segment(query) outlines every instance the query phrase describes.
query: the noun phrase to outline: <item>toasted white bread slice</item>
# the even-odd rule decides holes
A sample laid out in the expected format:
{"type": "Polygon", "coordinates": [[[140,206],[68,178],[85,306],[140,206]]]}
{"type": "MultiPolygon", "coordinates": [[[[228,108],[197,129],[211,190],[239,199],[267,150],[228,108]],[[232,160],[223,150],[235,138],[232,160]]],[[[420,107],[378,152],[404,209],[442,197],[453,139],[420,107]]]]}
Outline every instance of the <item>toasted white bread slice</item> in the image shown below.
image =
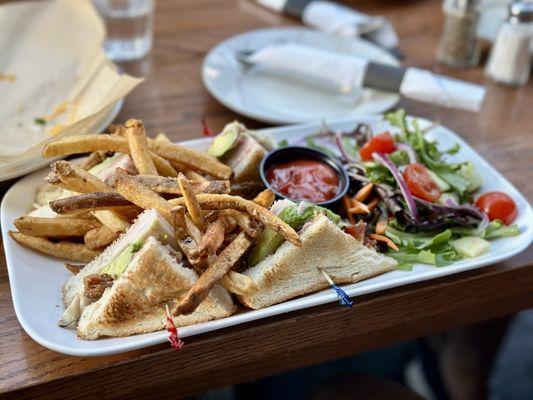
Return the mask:
{"type": "Polygon", "coordinates": [[[76,295],[83,292],[83,280],[85,276],[98,273],[117,256],[130,244],[136,241],[141,241],[150,236],[164,235],[166,237],[165,244],[169,244],[177,248],[173,229],[167,221],[163,219],[155,209],[147,209],[137,219],[134,224],[77,274],[69,278],[66,282],[63,288],[63,299],[65,306],[70,305],[76,295]]]}
{"type": "MultiPolygon", "coordinates": [[[[132,259],[124,273],[107,289],[99,300],[85,307],[78,323],[78,336],[84,339],[95,339],[105,336],[124,336],[161,330],[165,328],[165,303],[169,303],[170,307],[176,303],[198,279],[197,273],[177,262],[173,257],[168,246],[161,245],[154,237],[150,237],[132,259]]],[[[193,313],[175,317],[174,321],[177,327],[195,324],[232,315],[236,308],[229,293],[217,284],[207,297],[193,313]]]]}
{"type": "Polygon", "coordinates": [[[297,247],[285,241],[273,255],[267,257],[256,265],[243,272],[253,280],[255,289],[238,297],[243,304],[254,309],[260,309],[295,297],[327,288],[329,284],[318,269],[323,269],[332,279],[337,284],[357,282],[392,270],[396,264],[395,260],[365,246],[359,241],[342,231],[324,215],[319,215],[312,222],[305,226],[300,236],[303,243],[303,247],[297,247]]]}
{"type": "Polygon", "coordinates": [[[255,138],[245,132],[243,132],[236,147],[230,150],[223,158],[223,162],[232,168],[233,172],[233,181],[237,183],[249,181],[259,181],[259,165],[267,151],[255,138]]]}

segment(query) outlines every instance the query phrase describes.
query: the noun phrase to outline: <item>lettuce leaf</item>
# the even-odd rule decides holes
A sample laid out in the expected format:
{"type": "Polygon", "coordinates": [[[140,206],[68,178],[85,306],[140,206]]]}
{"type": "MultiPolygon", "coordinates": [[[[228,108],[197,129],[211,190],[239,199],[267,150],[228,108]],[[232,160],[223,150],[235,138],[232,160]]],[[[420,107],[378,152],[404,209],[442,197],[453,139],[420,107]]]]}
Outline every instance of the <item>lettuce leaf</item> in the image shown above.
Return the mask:
{"type": "MultiPolygon", "coordinates": [[[[326,208],[315,205],[311,203],[303,202],[299,205],[294,203],[280,211],[277,216],[294,229],[298,230],[306,223],[319,214],[323,213],[333,222],[338,225],[341,221],[341,217],[330,210],[326,208]]],[[[259,236],[256,243],[251,252],[248,261],[251,266],[255,265],[269,255],[274,253],[284,242],[283,236],[267,227],[259,236]]]]}
{"type": "Polygon", "coordinates": [[[505,237],[510,237],[515,236],[520,234],[520,231],[516,224],[509,226],[505,225],[502,221],[498,220],[494,220],[489,223],[486,228],[481,231],[477,229],[471,229],[458,227],[456,228],[452,228],[453,234],[461,236],[477,236],[486,239],[493,239],[505,237]]]}
{"type": "Polygon", "coordinates": [[[433,265],[440,267],[450,265],[460,257],[451,244],[452,231],[449,229],[434,235],[411,233],[403,232],[388,225],[384,234],[400,246],[400,251],[389,251],[388,255],[397,260],[399,264],[399,269],[410,270],[415,263],[421,263],[433,265]]]}

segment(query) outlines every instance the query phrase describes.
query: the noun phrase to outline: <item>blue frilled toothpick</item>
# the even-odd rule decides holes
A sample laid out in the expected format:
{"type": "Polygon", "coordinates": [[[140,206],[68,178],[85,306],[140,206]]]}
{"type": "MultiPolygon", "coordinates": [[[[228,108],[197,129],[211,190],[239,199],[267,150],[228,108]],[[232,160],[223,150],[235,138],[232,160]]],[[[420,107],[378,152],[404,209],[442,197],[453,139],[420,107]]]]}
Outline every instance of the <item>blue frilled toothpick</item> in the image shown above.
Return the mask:
{"type": "Polygon", "coordinates": [[[342,289],[336,285],[330,277],[322,268],[318,268],[330,285],[330,286],[336,293],[340,300],[339,303],[340,304],[347,307],[351,307],[354,305],[354,301],[352,301],[348,295],[342,289]]]}

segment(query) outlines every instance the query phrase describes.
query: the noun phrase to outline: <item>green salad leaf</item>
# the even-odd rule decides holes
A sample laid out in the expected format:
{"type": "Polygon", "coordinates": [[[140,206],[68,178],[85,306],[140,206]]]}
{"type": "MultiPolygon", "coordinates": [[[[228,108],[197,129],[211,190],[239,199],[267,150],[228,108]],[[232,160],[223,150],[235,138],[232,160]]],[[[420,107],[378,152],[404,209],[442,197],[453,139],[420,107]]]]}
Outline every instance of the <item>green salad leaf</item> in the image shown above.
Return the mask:
{"type": "Polygon", "coordinates": [[[322,152],[333,158],[337,158],[338,156],[335,152],[330,149],[315,142],[315,141],[312,137],[308,136],[307,138],[306,136],[306,145],[309,147],[322,152]]]}
{"type": "Polygon", "coordinates": [[[343,136],[342,139],[343,145],[348,155],[356,159],[360,158],[358,151],[358,147],[354,140],[346,136],[343,136]]]}
{"type": "Polygon", "coordinates": [[[504,224],[499,220],[495,220],[490,222],[486,228],[481,231],[476,228],[471,229],[467,228],[457,227],[451,228],[454,234],[462,237],[467,236],[477,236],[486,239],[493,239],[505,237],[510,237],[515,236],[520,234],[520,231],[516,224],[508,226],[504,224]]]}
{"type": "Polygon", "coordinates": [[[411,269],[414,263],[422,263],[434,265],[440,267],[449,265],[461,257],[452,245],[450,240],[453,234],[450,228],[444,231],[433,235],[418,233],[409,233],[401,231],[389,225],[384,233],[400,247],[400,251],[389,251],[388,255],[397,260],[399,264],[399,269],[411,269]]]}
{"type": "Polygon", "coordinates": [[[386,114],[385,119],[393,126],[400,128],[399,140],[409,145],[413,148],[424,165],[431,170],[450,185],[455,192],[462,196],[469,190],[469,188],[475,186],[467,177],[460,173],[460,169],[464,163],[451,163],[443,160],[444,154],[455,154],[459,149],[458,144],[446,151],[440,151],[437,147],[437,143],[426,140],[416,120],[412,120],[412,129],[408,125],[405,110],[399,110],[395,112],[386,114]]]}

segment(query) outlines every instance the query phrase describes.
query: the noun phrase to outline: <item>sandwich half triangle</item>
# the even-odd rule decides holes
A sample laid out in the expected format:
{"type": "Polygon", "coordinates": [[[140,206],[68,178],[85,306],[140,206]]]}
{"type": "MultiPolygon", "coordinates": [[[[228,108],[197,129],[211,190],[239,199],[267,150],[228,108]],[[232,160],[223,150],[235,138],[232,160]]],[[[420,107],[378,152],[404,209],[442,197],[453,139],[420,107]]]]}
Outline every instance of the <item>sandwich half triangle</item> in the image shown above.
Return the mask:
{"type": "MultiPolygon", "coordinates": [[[[150,237],[132,259],[125,271],[102,296],[99,300],[85,307],[78,323],[78,336],[84,339],[95,339],[105,336],[124,336],[161,330],[165,328],[165,304],[174,305],[198,279],[197,273],[177,262],[168,246],[163,246],[155,238],[150,237]]],[[[179,327],[203,322],[228,316],[234,312],[236,307],[229,293],[217,284],[211,291],[209,295],[192,314],[174,317],[175,325],[179,327]]]]}
{"type": "Polygon", "coordinates": [[[256,265],[242,272],[254,281],[254,289],[247,293],[238,297],[243,304],[254,309],[260,309],[308,293],[327,288],[329,284],[319,270],[321,268],[338,284],[357,282],[392,270],[396,264],[395,260],[365,246],[360,242],[340,229],[324,215],[319,215],[311,222],[305,225],[300,233],[300,237],[303,243],[303,247],[296,247],[286,241],[277,249],[275,253],[267,257],[256,265]]]}

